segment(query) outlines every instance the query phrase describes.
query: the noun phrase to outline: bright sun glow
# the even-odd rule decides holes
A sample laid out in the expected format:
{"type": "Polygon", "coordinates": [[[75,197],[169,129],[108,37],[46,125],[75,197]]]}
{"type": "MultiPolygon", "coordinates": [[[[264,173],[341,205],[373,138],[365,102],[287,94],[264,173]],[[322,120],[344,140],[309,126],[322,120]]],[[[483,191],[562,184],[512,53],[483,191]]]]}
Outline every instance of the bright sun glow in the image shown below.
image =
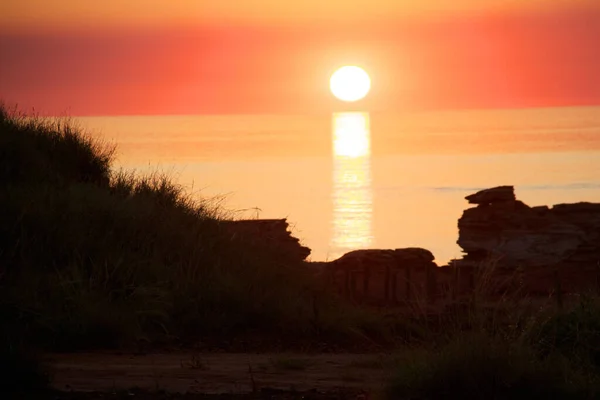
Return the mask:
{"type": "Polygon", "coordinates": [[[356,66],[344,66],[337,70],[330,78],[330,87],[331,91],[335,97],[343,101],[352,102],[359,100],[365,97],[370,90],[371,82],[368,74],[362,69],[356,66]]]}

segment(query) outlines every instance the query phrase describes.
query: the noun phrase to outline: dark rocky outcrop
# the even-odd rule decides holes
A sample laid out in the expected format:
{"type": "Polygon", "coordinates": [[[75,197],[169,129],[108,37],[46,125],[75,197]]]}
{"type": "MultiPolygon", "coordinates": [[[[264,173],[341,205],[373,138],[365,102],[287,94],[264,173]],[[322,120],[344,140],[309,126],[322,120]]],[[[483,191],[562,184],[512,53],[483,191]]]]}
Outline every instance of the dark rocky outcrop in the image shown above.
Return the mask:
{"type": "Polygon", "coordinates": [[[250,220],[222,221],[220,226],[234,237],[243,237],[245,242],[253,243],[257,246],[269,248],[270,252],[275,255],[279,255],[283,261],[295,263],[304,261],[309,256],[311,252],[310,248],[303,246],[300,242],[298,238],[293,237],[291,233],[288,229],[289,225],[286,219],[254,219],[250,220]]]}
{"type": "Polygon", "coordinates": [[[555,297],[560,304],[563,294],[584,292],[592,290],[600,291],[600,204],[581,203],[531,207],[516,199],[513,186],[502,186],[480,191],[466,197],[468,202],[477,206],[465,210],[458,222],[459,234],[458,243],[466,253],[462,259],[451,261],[449,265],[438,268],[430,251],[420,248],[386,249],[366,249],[352,251],[331,262],[309,263],[316,273],[344,297],[366,304],[379,305],[431,305],[472,299],[475,293],[483,297],[528,296],[555,297]]]}
{"type": "Polygon", "coordinates": [[[530,207],[515,198],[513,186],[502,186],[497,188],[487,189],[466,197],[469,202],[478,206],[465,210],[458,223],[459,233],[458,243],[466,253],[462,260],[452,261],[458,265],[472,265],[490,262],[503,267],[535,267],[561,265],[597,266],[600,259],[600,204],[587,203],[561,204],[550,207],[544,206],[530,207]]]}
{"type": "Polygon", "coordinates": [[[399,249],[362,249],[352,251],[331,262],[332,267],[338,269],[359,269],[369,265],[372,268],[382,268],[388,266],[392,268],[421,267],[425,267],[436,266],[433,255],[430,251],[420,248],[403,248],[399,249]]]}
{"type": "Polygon", "coordinates": [[[330,284],[337,288],[346,297],[357,299],[364,303],[385,304],[429,298],[435,295],[436,287],[436,274],[437,266],[434,261],[434,256],[430,251],[420,248],[402,248],[400,249],[364,249],[352,251],[331,262],[321,264],[320,266],[330,284]]]}
{"type": "Polygon", "coordinates": [[[491,203],[510,202],[517,200],[514,193],[514,187],[510,186],[501,186],[493,188],[482,190],[466,197],[466,201],[467,199],[470,204],[486,205],[491,203]]]}

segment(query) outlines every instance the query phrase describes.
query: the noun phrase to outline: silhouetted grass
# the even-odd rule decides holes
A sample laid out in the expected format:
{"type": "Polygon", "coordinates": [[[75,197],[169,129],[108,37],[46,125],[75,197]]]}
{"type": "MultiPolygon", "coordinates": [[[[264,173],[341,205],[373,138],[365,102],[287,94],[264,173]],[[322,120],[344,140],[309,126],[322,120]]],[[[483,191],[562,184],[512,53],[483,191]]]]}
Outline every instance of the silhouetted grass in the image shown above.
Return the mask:
{"type": "Polygon", "coordinates": [[[595,296],[583,296],[579,302],[570,308],[542,313],[533,317],[533,321],[526,333],[527,340],[538,352],[544,355],[557,353],[590,370],[600,371],[600,299],[595,296]]]}
{"type": "Polygon", "coordinates": [[[138,343],[195,342],[216,338],[222,342],[249,334],[273,335],[293,343],[294,339],[319,335],[338,337],[360,337],[365,325],[375,331],[382,327],[354,313],[346,315],[333,298],[318,288],[300,263],[242,236],[233,236],[221,223],[226,214],[210,201],[192,199],[164,175],[141,176],[111,169],[112,148],[101,145],[67,122],[28,118],[0,109],[0,179],[6,184],[0,185],[0,284],[3,318],[9,326],[35,343],[56,350],[73,350],[138,343]]]}
{"type": "Polygon", "coordinates": [[[386,390],[386,399],[443,399],[448,397],[466,399],[529,399],[533,398],[600,399],[600,303],[597,295],[584,296],[575,304],[561,309],[556,307],[554,299],[548,299],[545,305],[520,296],[504,296],[491,301],[483,289],[475,291],[471,298],[455,307],[448,307],[439,321],[422,321],[426,326],[429,322],[428,340],[401,349],[386,390]]]}
{"type": "Polygon", "coordinates": [[[0,104],[0,182],[6,185],[44,184],[59,187],[72,183],[92,183],[107,186],[110,176],[110,164],[113,158],[114,148],[85,136],[75,124],[67,119],[44,119],[26,116],[15,110],[11,111],[0,104]]]}
{"type": "Polygon", "coordinates": [[[599,394],[598,375],[593,374],[566,358],[555,355],[542,357],[531,347],[519,341],[511,342],[481,334],[476,335],[465,334],[457,337],[447,344],[438,348],[415,350],[398,363],[395,373],[386,390],[386,397],[390,399],[424,399],[433,400],[450,398],[473,399],[521,399],[544,398],[567,399],[586,399],[595,398],[599,394]]]}

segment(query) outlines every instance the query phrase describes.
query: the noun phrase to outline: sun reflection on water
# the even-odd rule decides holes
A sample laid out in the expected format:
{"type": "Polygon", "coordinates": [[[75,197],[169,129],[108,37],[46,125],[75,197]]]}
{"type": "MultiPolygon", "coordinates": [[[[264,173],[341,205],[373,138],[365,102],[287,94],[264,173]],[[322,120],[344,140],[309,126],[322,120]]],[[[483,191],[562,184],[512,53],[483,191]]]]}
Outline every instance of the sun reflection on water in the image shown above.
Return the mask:
{"type": "Polygon", "coordinates": [[[372,201],[370,159],[370,140],[369,113],[349,112],[347,113],[334,113],[333,118],[333,191],[332,195],[333,205],[333,231],[330,249],[329,258],[334,259],[351,250],[370,247],[373,241],[372,226],[372,201]]]}

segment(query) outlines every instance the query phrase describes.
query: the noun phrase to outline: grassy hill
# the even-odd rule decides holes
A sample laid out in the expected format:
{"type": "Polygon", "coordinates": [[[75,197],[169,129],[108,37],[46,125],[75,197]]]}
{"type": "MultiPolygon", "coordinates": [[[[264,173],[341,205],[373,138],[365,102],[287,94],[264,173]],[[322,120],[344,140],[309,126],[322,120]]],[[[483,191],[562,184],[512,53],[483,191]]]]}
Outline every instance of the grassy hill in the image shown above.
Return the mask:
{"type": "Polygon", "coordinates": [[[302,266],[230,234],[221,226],[226,214],[208,201],[194,200],[164,175],[137,176],[132,172],[117,171],[112,168],[114,149],[92,139],[68,121],[29,118],[1,109],[0,114],[0,266],[1,311],[7,336],[22,338],[52,350],[72,350],[129,345],[136,343],[190,343],[216,340],[226,347],[229,342],[244,337],[270,337],[293,343],[304,340],[308,343],[318,335],[360,336],[365,319],[347,315],[334,299],[312,282],[302,266]]]}

